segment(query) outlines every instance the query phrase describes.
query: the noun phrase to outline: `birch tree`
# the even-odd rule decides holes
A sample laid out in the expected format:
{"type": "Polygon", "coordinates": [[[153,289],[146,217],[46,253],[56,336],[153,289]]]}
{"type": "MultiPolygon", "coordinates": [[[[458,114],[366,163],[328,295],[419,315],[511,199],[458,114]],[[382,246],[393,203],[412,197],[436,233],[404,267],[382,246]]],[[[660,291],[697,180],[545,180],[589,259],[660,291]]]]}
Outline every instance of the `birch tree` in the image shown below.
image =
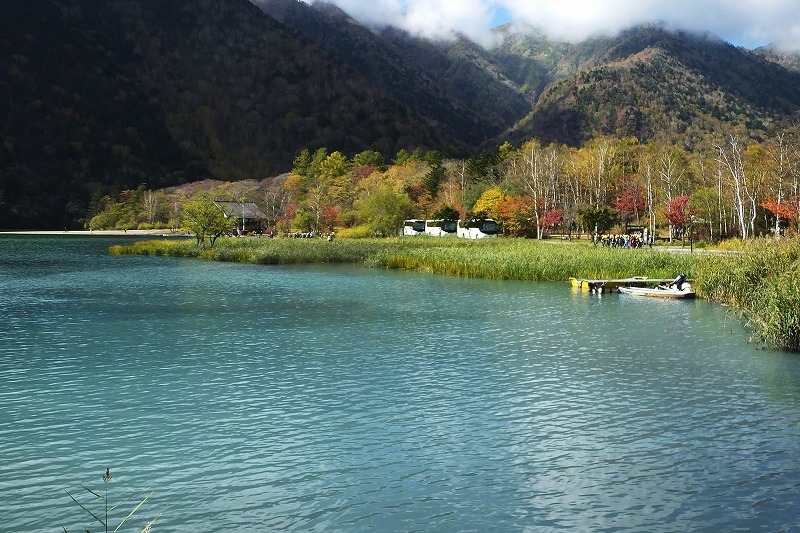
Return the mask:
{"type": "MultiPolygon", "coordinates": [[[[783,204],[786,198],[795,198],[798,193],[798,155],[798,147],[791,137],[784,132],[780,132],[767,146],[767,152],[771,160],[774,179],[774,186],[772,192],[767,195],[779,205],[783,204]]],[[[774,235],[780,235],[781,218],[779,210],[775,215],[774,235]]]]}
{"type": "Polygon", "coordinates": [[[151,190],[147,190],[142,197],[142,207],[148,223],[153,224],[159,209],[159,202],[158,195],[151,190]]]}
{"type": "Polygon", "coordinates": [[[537,140],[532,140],[524,143],[520,150],[520,154],[521,162],[519,176],[525,190],[533,200],[533,215],[537,231],[537,240],[542,238],[543,230],[540,218],[540,213],[547,209],[547,204],[546,169],[543,150],[537,140]]]}
{"type": "MultiPolygon", "coordinates": [[[[683,177],[685,172],[685,158],[679,148],[672,146],[663,150],[659,159],[658,168],[658,175],[661,181],[666,198],[665,204],[670,205],[674,199],[674,195],[678,192],[684,192],[678,190],[679,184],[683,177]]],[[[669,228],[669,241],[672,242],[674,235],[674,224],[670,221],[669,228]]]]}
{"type": "Polygon", "coordinates": [[[723,171],[731,180],[733,187],[733,209],[739,228],[741,238],[747,238],[749,234],[749,225],[747,221],[745,200],[746,196],[745,187],[747,175],[746,175],[744,161],[744,147],[742,142],[735,134],[729,134],[725,143],[719,143],[715,145],[718,153],[718,161],[723,171]]]}
{"type": "Polygon", "coordinates": [[[607,138],[601,138],[593,142],[588,144],[585,150],[589,158],[587,162],[589,166],[587,176],[589,189],[591,196],[591,202],[596,205],[605,205],[608,203],[610,176],[613,160],[616,154],[617,150],[614,140],[607,138]]]}
{"type": "Polygon", "coordinates": [[[444,201],[446,205],[455,206],[463,216],[466,210],[464,205],[465,201],[465,192],[467,188],[469,179],[467,169],[467,161],[463,159],[457,160],[449,160],[445,162],[446,178],[443,188],[444,201]]]}

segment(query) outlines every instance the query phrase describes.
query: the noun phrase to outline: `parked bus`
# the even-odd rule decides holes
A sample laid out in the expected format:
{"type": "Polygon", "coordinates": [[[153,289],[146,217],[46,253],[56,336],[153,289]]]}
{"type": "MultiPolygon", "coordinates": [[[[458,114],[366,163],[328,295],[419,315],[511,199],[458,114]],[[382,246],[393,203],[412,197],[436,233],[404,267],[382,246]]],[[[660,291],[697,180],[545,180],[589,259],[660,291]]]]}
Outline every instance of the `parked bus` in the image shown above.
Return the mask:
{"type": "Polygon", "coordinates": [[[495,220],[487,218],[485,219],[471,219],[463,225],[459,220],[457,230],[458,237],[472,239],[496,237],[499,232],[499,226],[495,220]]]}
{"type": "Polygon", "coordinates": [[[402,235],[407,236],[413,236],[426,234],[432,236],[442,236],[455,235],[462,238],[473,239],[492,237],[496,237],[499,232],[499,225],[492,219],[487,218],[485,219],[473,219],[462,225],[462,221],[438,220],[430,220],[410,219],[404,221],[402,235]]]}
{"type": "Polygon", "coordinates": [[[425,234],[426,223],[425,220],[414,219],[404,220],[403,231],[402,235],[407,236],[412,236],[421,235],[425,234]]]}
{"type": "Polygon", "coordinates": [[[457,221],[449,220],[425,220],[425,234],[433,236],[455,236],[457,233],[457,221]]]}

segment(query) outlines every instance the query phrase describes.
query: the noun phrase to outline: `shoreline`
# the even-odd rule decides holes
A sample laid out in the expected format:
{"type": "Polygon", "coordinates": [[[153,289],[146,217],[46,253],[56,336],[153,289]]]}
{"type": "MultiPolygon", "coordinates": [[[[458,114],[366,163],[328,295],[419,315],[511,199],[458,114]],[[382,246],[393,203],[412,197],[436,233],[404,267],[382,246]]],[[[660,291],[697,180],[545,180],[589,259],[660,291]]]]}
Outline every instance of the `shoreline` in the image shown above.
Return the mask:
{"type": "Polygon", "coordinates": [[[192,235],[185,233],[179,233],[162,230],[0,230],[0,235],[61,235],[84,236],[147,236],[170,237],[188,237],[192,235]]]}

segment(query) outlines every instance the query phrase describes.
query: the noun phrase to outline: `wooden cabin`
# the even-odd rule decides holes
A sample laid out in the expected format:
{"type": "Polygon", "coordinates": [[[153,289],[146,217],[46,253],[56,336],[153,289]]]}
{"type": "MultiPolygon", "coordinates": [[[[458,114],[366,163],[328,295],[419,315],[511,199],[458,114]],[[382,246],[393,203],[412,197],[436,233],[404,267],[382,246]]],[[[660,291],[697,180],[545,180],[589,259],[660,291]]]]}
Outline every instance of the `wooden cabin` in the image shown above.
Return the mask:
{"type": "Polygon", "coordinates": [[[264,228],[264,224],[267,219],[267,217],[254,202],[243,202],[214,200],[214,204],[221,210],[226,218],[231,220],[231,230],[234,235],[243,235],[253,233],[261,233],[264,228]]]}

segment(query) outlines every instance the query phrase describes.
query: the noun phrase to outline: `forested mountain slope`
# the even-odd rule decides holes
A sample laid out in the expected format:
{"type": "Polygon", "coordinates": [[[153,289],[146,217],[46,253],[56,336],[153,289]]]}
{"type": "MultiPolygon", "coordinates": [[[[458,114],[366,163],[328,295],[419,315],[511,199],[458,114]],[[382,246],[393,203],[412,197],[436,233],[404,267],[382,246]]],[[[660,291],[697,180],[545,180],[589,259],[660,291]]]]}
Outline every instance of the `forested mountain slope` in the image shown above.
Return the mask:
{"type": "MultiPolygon", "coordinates": [[[[690,149],[705,135],[719,133],[730,127],[746,127],[754,136],[767,131],[781,121],[793,116],[800,108],[800,74],[746,50],[735,47],[712,36],[670,32],[657,27],[639,27],[631,30],[614,39],[591,40],[559,50],[556,58],[540,63],[551,69],[540,76],[546,82],[531,115],[501,137],[515,142],[534,136],[546,142],[552,141],[576,145],[599,136],[634,136],[644,141],[656,138],[680,144],[690,149]]],[[[532,55],[530,47],[525,53],[532,55]]]]}
{"type": "Polygon", "coordinates": [[[485,60],[481,66],[471,59],[485,51],[467,39],[459,39],[456,44],[423,40],[391,27],[377,30],[365,27],[332,4],[318,3],[313,7],[296,0],[253,0],[268,14],[312,40],[334,58],[337,63],[346,65],[365,77],[375,89],[434,122],[441,133],[455,137],[475,148],[487,138],[497,135],[529,111],[530,105],[512,82],[506,80],[485,60]]]}
{"type": "Polygon", "coordinates": [[[339,150],[349,157],[364,150],[379,150],[388,161],[401,149],[433,149],[448,157],[464,158],[508,140],[516,144],[531,138],[575,145],[601,135],[636,136],[642,141],[660,138],[692,148],[702,137],[732,127],[747,127],[755,136],[797,113],[800,103],[800,76],[793,58],[771,50],[752,53],[708,36],[697,36],[650,27],[635,28],[615,38],[592,39],[574,44],[554,41],[534,32],[516,32],[510,25],[497,29],[500,44],[487,50],[461,36],[450,42],[431,42],[392,28],[366,28],[334,6],[283,0],[7,0],[0,27],[0,228],[77,227],[104,195],[139,186],[158,188],[205,178],[229,180],[266,177],[289,170],[300,148],[339,150]]]}
{"type": "Polygon", "coordinates": [[[206,177],[226,179],[260,177],[287,170],[300,147],[330,146],[348,153],[370,149],[393,155],[400,148],[421,146],[464,155],[471,145],[424,115],[375,87],[367,74],[356,71],[245,0],[173,0],[155,3],[148,0],[43,0],[36,2],[12,0],[0,20],[0,139],[0,227],[73,227],[87,210],[91,198],[144,183],[153,188],[206,177]]]}
{"type": "Polygon", "coordinates": [[[800,72],[800,53],[796,52],[785,52],[771,45],[755,49],[754,53],[789,70],[800,72]]]}

